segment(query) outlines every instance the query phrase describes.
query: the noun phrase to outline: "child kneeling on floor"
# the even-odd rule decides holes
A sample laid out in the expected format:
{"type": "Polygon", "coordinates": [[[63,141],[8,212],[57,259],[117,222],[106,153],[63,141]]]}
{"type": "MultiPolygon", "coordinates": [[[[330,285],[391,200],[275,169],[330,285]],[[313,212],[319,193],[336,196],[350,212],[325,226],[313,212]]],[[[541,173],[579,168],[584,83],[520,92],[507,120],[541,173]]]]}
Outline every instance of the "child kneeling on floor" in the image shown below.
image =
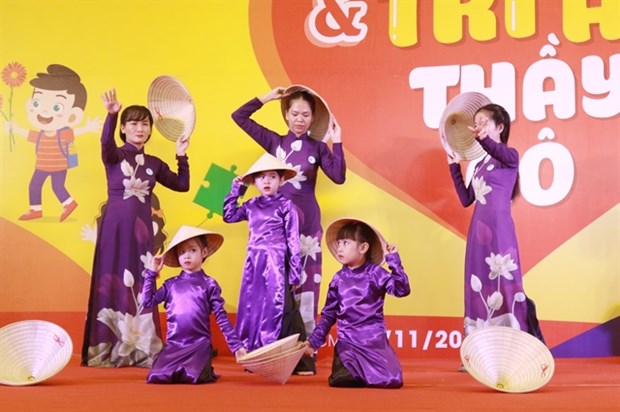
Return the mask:
{"type": "Polygon", "coordinates": [[[245,355],[246,351],[238,337],[224,307],[225,302],[221,295],[221,289],[217,281],[206,274],[201,267],[202,263],[220,247],[223,242],[223,236],[217,233],[190,226],[181,226],[163,255],[154,257],[146,272],[142,293],[144,307],[150,307],[164,302],[167,318],[167,338],[163,348],[154,361],[147,378],[147,383],[181,383],[194,384],[215,382],[218,377],[214,372],[212,365],[212,350],[210,326],[210,314],[213,313],[231,351],[238,357],[245,355]],[[155,291],[156,278],[164,264],[171,267],[182,267],[182,273],[165,281],[161,287],[155,291]]]}
{"type": "Polygon", "coordinates": [[[398,297],[409,296],[410,290],[408,278],[402,266],[396,246],[386,244],[380,233],[369,225],[357,219],[344,218],[336,221],[329,226],[326,232],[326,242],[331,253],[344,266],[334,276],[329,286],[325,303],[319,322],[306,342],[306,355],[310,355],[323,344],[332,326],[337,322],[337,342],[334,348],[334,355],[331,374],[328,381],[330,386],[339,387],[363,387],[398,388],[403,385],[401,365],[387,338],[383,309],[385,293],[398,297]],[[391,273],[380,266],[386,259],[391,273]]]}

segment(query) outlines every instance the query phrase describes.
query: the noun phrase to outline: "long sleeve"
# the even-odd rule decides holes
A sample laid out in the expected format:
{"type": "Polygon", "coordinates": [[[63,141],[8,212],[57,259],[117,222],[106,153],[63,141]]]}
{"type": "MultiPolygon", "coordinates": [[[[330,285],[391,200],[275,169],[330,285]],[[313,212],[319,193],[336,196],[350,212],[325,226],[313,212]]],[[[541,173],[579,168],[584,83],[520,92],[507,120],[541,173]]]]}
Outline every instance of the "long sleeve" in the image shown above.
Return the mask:
{"type": "Polygon", "coordinates": [[[480,144],[484,150],[488,153],[495,159],[502,163],[505,166],[509,168],[517,168],[519,163],[519,155],[517,150],[508,146],[505,144],[496,142],[492,139],[488,137],[484,139],[477,139],[480,144]]]}
{"type": "Polygon", "coordinates": [[[226,196],[224,200],[223,211],[223,220],[227,223],[234,223],[248,219],[245,205],[239,205],[238,200],[245,192],[248,187],[233,180],[231,190],[226,196]]]}
{"type": "Polygon", "coordinates": [[[157,177],[156,178],[159,183],[168,188],[180,192],[185,192],[189,191],[190,185],[189,165],[187,156],[176,156],[177,162],[177,173],[172,172],[166,163],[162,161],[157,173],[157,177]]]}
{"type": "Polygon", "coordinates": [[[288,277],[288,281],[289,285],[298,286],[301,282],[301,263],[300,248],[299,225],[299,220],[296,207],[292,202],[288,201],[288,206],[285,213],[284,218],[285,229],[288,253],[288,264],[289,268],[288,277]]]}
{"type": "Polygon", "coordinates": [[[225,309],[225,301],[221,295],[221,287],[214,281],[209,285],[208,294],[209,302],[216,321],[221,331],[225,338],[230,350],[234,353],[238,350],[243,347],[243,346],[233,326],[228,317],[228,315],[225,309]]]}
{"type": "Polygon", "coordinates": [[[114,134],[118,118],[118,113],[114,114],[107,114],[103,127],[101,137],[101,147],[102,153],[101,153],[104,164],[115,164],[121,161],[121,156],[119,156],[114,138],[114,134]]]}
{"type": "Polygon", "coordinates": [[[391,273],[390,277],[386,285],[386,291],[387,293],[396,297],[404,297],[410,295],[410,287],[408,277],[403,267],[398,253],[390,253],[385,256],[389,268],[391,273]]]}
{"type": "Polygon", "coordinates": [[[336,184],[341,184],[345,182],[346,176],[346,165],[342,143],[333,143],[333,153],[327,145],[323,143],[320,148],[320,166],[324,173],[336,184]]]}
{"type": "Polygon", "coordinates": [[[160,303],[164,301],[166,294],[166,284],[162,285],[162,287],[156,290],[156,283],[157,273],[147,269],[145,272],[145,277],[142,289],[142,305],[147,308],[155,306],[160,303]]]}
{"type": "Polygon", "coordinates": [[[251,115],[262,107],[263,103],[257,98],[253,98],[238,109],[232,113],[232,118],[239,127],[243,130],[265,150],[270,153],[272,145],[277,146],[281,140],[281,136],[259,124],[250,118],[251,115]]]}
{"type": "Polygon", "coordinates": [[[470,205],[474,202],[475,198],[475,194],[474,190],[472,186],[466,187],[463,179],[461,170],[460,165],[456,163],[449,164],[452,179],[460,201],[463,206],[466,207],[470,205]]]}
{"type": "Polygon", "coordinates": [[[337,321],[337,313],[339,305],[339,301],[336,283],[334,278],[330,284],[327,293],[325,305],[322,310],[320,319],[308,340],[314,349],[318,349],[325,341],[328,334],[331,328],[337,321]]]}

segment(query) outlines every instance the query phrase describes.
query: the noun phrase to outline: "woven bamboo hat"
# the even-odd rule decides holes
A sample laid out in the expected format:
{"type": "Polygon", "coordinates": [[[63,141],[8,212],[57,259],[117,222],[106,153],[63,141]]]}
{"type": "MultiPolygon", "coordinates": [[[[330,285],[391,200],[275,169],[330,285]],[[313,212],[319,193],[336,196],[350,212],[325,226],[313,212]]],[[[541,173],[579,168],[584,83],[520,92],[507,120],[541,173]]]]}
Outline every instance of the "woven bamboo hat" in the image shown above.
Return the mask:
{"type": "Polygon", "coordinates": [[[470,374],[481,383],[498,391],[515,393],[532,392],[546,385],[554,374],[554,360],[548,348],[539,340],[533,336],[520,330],[505,326],[488,326],[476,330],[468,335],[464,340],[461,346],[460,352],[463,365],[470,374]]]}
{"type": "Polygon", "coordinates": [[[254,362],[266,359],[274,355],[278,355],[289,350],[297,345],[300,333],[297,333],[263,346],[253,351],[238,359],[238,363],[242,363],[254,362]]]}
{"type": "Polygon", "coordinates": [[[172,76],[164,75],[156,78],[149,87],[147,99],[149,108],[154,118],[154,124],[158,131],[166,138],[170,140],[175,141],[182,136],[189,138],[194,130],[196,119],[196,114],[194,102],[188,90],[179,80],[172,76]]]}
{"type": "Polygon", "coordinates": [[[48,379],[58,373],[67,365],[72,355],[73,349],[72,341],[68,333],[62,328],[56,324],[40,320],[27,320],[6,325],[0,329],[0,384],[15,386],[33,385],[48,379]]]}
{"type": "Polygon", "coordinates": [[[242,364],[244,368],[270,381],[282,384],[286,383],[305,352],[305,346],[303,342],[297,342],[294,347],[281,353],[263,360],[252,362],[247,362],[242,364]]]}
{"type": "Polygon", "coordinates": [[[439,128],[440,137],[442,145],[448,154],[452,156],[456,152],[464,160],[472,160],[477,158],[485,153],[481,146],[475,139],[475,135],[468,127],[473,126],[475,113],[482,107],[491,102],[489,98],[482,93],[474,92],[466,92],[458,95],[451,100],[444,110],[440,119],[439,128]]]}
{"type": "Polygon", "coordinates": [[[293,167],[288,165],[283,161],[268,153],[264,153],[248,170],[242,177],[243,183],[248,184],[253,183],[253,175],[260,172],[275,170],[283,171],[284,175],[283,176],[285,180],[291,179],[297,175],[297,171],[293,167]]]}
{"type": "Polygon", "coordinates": [[[210,256],[218,250],[223,243],[224,238],[221,234],[203,229],[186,225],[182,225],[179,229],[168,246],[163,255],[164,259],[164,264],[171,267],[180,267],[176,253],[175,247],[181,243],[189,239],[200,236],[206,236],[207,242],[207,255],[205,258],[210,256]]]}
{"type": "Polygon", "coordinates": [[[284,92],[281,99],[281,109],[285,122],[286,120],[286,113],[289,107],[289,102],[292,94],[299,91],[306,91],[314,98],[315,104],[315,111],[313,115],[313,121],[309,129],[309,135],[312,139],[322,141],[325,137],[330,127],[333,123],[333,117],[325,100],[316,92],[307,86],[296,84],[288,87],[284,92]]]}
{"type": "Polygon", "coordinates": [[[371,262],[379,265],[383,265],[386,246],[386,241],[378,230],[372,226],[360,219],[349,217],[345,217],[336,220],[329,225],[326,232],[326,242],[329,249],[333,256],[337,259],[337,237],[338,233],[342,227],[350,223],[362,223],[368,226],[373,231],[375,238],[371,247],[370,258],[371,262]]]}

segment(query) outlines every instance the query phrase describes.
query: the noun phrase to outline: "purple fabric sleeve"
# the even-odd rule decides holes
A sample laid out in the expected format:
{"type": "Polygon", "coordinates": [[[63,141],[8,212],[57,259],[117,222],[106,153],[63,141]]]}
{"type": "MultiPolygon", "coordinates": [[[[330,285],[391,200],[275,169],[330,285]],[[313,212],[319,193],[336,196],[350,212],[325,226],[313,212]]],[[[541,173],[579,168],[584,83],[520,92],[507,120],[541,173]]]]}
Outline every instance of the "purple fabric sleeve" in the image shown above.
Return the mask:
{"type": "Polygon", "coordinates": [[[217,323],[231,351],[234,353],[238,350],[243,347],[241,342],[236,333],[228,317],[225,307],[225,301],[221,295],[221,287],[214,281],[209,284],[207,292],[211,307],[217,323]]]}
{"type": "Polygon", "coordinates": [[[398,253],[390,253],[385,256],[389,268],[391,273],[386,285],[386,291],[387,293],[396,297],[404,297],[410,295],[410,287],[408,277],[403,267],[398,253]]]}

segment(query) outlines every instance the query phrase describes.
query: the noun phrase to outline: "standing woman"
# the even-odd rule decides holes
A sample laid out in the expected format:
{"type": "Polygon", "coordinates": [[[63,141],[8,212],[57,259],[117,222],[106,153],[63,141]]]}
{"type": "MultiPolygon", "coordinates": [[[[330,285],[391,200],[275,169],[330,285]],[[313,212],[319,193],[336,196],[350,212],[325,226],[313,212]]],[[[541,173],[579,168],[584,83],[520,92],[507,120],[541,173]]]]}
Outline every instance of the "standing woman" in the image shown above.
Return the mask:
{"type": "Polygon", "coordinates": [[[519,155],[517,150],[507,145],[510,131],[510,117],[504,108],[496,104],[488,104],[475,111],[474,127],[469,127],[486,153],[484,158],[476,165],[470,186],[465,186],[461,172],[459,154],[447,157],[453,181],[461,203],[465,208],[475,202],[474,210],[467,237],[465,263],[465,308],[464,329],[466,335],[481,327],[489,325],[512,327],[530,333],[544,342],[537,319],[534,302],[525,296],[523,287],[520,260],[514,224],[511,214],[511,202],[517,186],[519,155]]]}
{"type": "Polygon", "coordinates": [[[186,153],[189,143],[189,137],[180,137],[176,142],[177,173],[172,172],[167,164],[158,158],[144,153],[144,146],[151,136],[153,119],[147,107],[134,105],[127,108],[121,114],[120,137],[124,144],[120,148],[115,145],[114,134],[121,106],[113,89],[101,95],[108,113],[101,136],[102,158],[106,173],[108,200],[98,229],[81,361],[83,366],[95,366],[114,367],[129,366],[150,367],[154,358],[162,348],[161,333],[157,308],[144,308],[141,293],[145,271],[152,258],[154,233],[151,212],[151,195],[157,182],[174,191],[185,192],[189,190],[189,167],[186,153]]]}
{"type": "Polygon", "coordinates": [[[299,86],[292,86],[288,89],[277,87],[262,97],[254,98],[235,111],[232,115],[233,120],[266,151],[280,159],[297,170],[297,175],[287,181],[280,191],[298,207],[300,226],[300,244],[302,263],[302,284],[296,295],[300,303],[300,310],[308,336],[313,331],[317,314],[322,270],[322,253],[320,248],[323,231],[321,225],[320,209],[315,194],[316,181],[319,167],[337,185],[345,182],[346,167],[341,139],[341,130],[336,120],[331,124],[329,111],[326,104],[319,95],[307,88],[299,86]],[[252,114],[261,108],[267,102],[280,99],[282,112],[289,129],[288,133],[282,136],[260,125],[250,118],[252,114]],[[332,139],[332,149],[324,142],[332,139]]]}

